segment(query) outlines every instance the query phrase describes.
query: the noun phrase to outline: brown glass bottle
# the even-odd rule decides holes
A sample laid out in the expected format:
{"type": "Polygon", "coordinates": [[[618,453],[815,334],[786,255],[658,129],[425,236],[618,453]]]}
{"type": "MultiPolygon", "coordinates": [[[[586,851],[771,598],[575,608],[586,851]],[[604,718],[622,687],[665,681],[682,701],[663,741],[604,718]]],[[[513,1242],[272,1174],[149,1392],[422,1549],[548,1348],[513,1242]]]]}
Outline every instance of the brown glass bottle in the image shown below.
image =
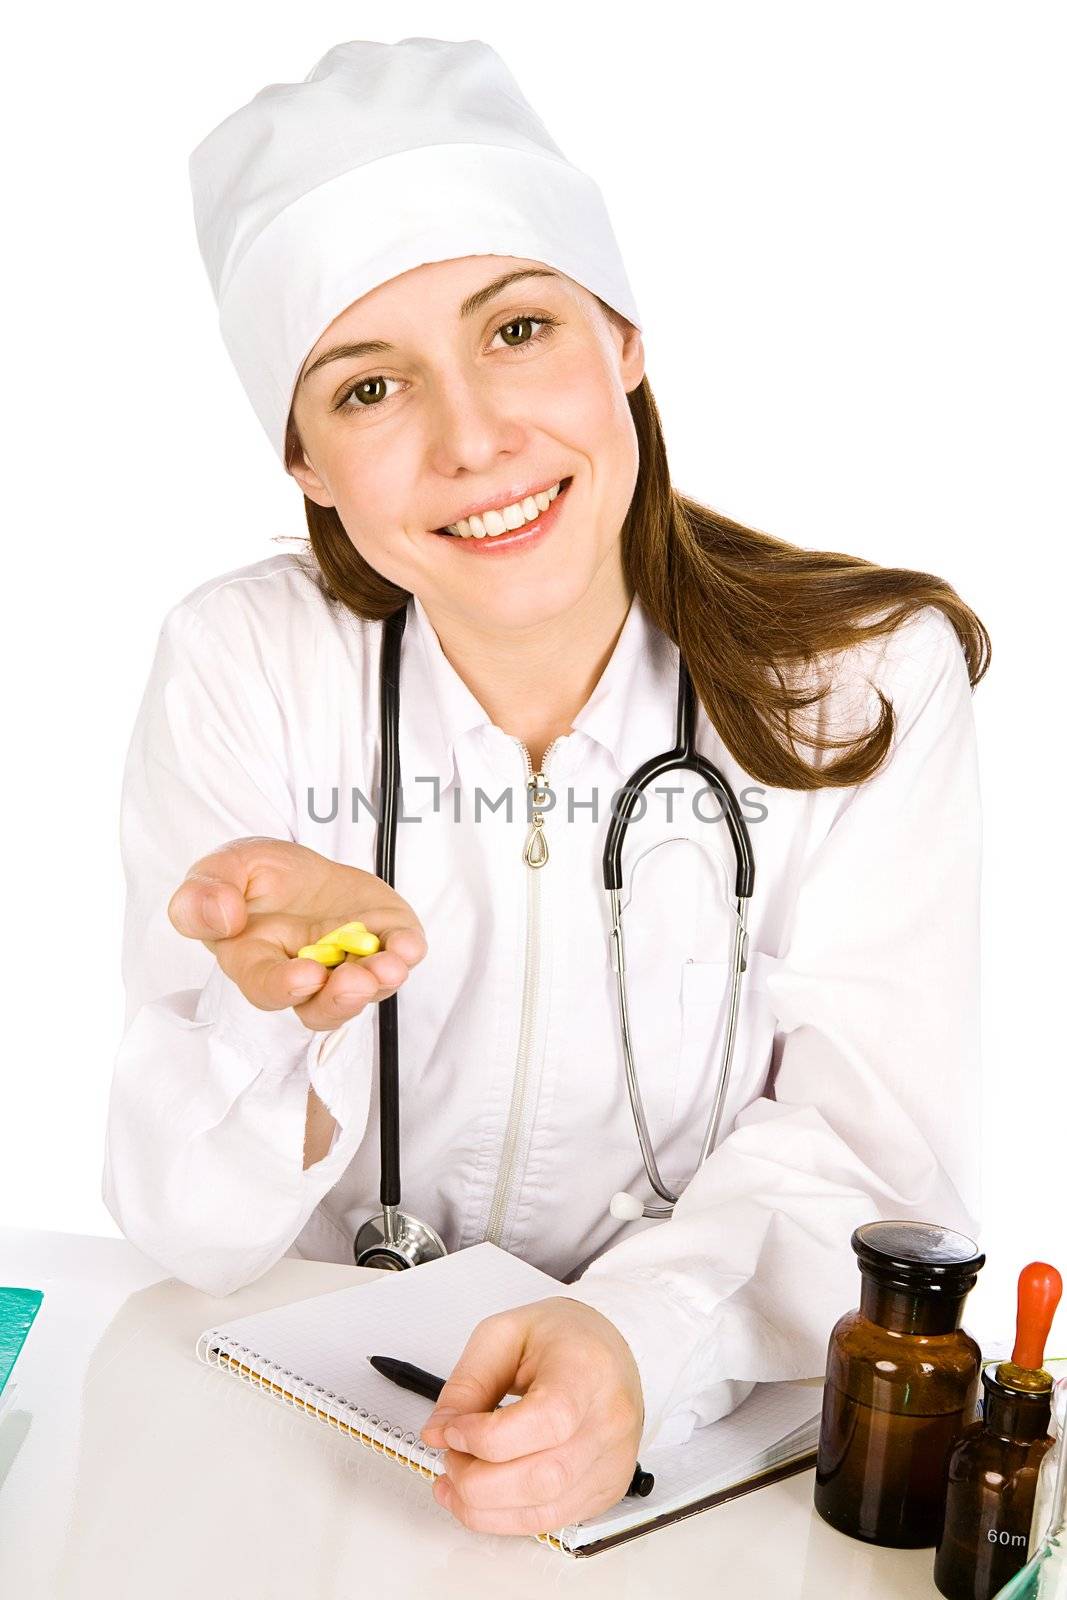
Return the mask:
{"type": "Polygon", "coordinates": [[[990,1600],[1026,1563],[1038,1473],[1043,1457],[1053,1442],[1048,1433],[1053,1379],[1043,1368],[1044,1346],[1063,1287],[1059,1272],[1047,1263],[1033,1262],[1020,1273],[1017,1337],[1012,1360],[982,1374],[985,1399],[983,1419],[967,1429],[951,1451],[948,1466],[945,1517],[934,1566],[935,1586],[950,1600],[990,1600]]]}
{"type": "Polygon", "coordinates": [[[995,1595],[1026,1562],[1037,1475],[1042,1458],[1053,1441],[1049,1435],[1050,1393],[1025,1395],[1005,1389],[988,1369],[982,1376],[986,1393],[984,1420],[967,1429],[951,1453],[948,1466],[945,1524],[935,1561],[934,1576],[938,1590],[952,1600],[984,1600],[995,1595]]]}
{"type": "Polygon", "coordinates": [[[841,1318],[830,1336],[814,1496],[816,1510],[829,1524],[854,1537],[878,1544],[906,1547],[934,1546],[941,1532],[948,1455],[957,1438],[975,1415],[981,1356],[976,1342],[960,1327],[963,1303],[985,1259],[970,1239],[933,1224],[888,1221],[866,1224],[851,1236],[862,1274],[860,1309],[841,1318]]]}

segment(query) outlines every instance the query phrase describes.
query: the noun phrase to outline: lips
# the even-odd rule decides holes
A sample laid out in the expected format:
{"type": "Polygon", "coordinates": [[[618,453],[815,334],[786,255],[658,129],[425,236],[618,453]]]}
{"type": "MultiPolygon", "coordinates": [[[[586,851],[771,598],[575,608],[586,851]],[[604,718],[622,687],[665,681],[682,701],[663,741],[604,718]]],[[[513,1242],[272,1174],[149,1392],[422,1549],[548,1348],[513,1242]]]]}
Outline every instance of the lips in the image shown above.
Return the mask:
{"type": "MultiPolygon", "coordinates": [[[[565,477],[560,480],[560,488],[556,498],[562,497],[569,487],[572,481],[572,477],[565,477]]],[[[536,518],[524,524],[517,530],[506,530],[504,534],[494,536],[486,535],[487,540],[495,538],[506,538],[509,532],[521,532],[523,527],[531,526],[536,518]]],[[[461,536],[450,533],[447,527],[440,527],[431,531],[435,534],[449,538],[456,538],[461,536]]],[[[547,513],[539,513],[544,516],[547,513]]]]}
{"type": "Polygon", "coordinates": [[[553,537],[553,532],[562,516],[572,480],[563,480],[563,485],[545,512],[540,512],[536,518],[513,530],[507,529],[498,536],[473,537],[465,538],[444,531],[439,537],[450,540],[454,548],[448,560],[460,559],[496,562],[522,558],[526,554],[539,549],[544,542],[553,537]]]}

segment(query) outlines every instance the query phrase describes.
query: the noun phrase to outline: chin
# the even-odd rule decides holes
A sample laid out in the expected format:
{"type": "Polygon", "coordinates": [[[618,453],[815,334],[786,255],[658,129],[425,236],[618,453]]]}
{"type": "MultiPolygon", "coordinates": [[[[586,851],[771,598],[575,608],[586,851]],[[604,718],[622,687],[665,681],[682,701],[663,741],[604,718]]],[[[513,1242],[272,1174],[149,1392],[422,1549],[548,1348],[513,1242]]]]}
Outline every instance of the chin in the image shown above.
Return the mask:
{"type": "Polygon", "coordinates": [[[535,582],[516,573],[512,582],[500,581],[479,586],[476,592],[467,591],[456,600],[476,625],[516,630],[539,627],[557,620],[574,609],[588,589],[593,575],[557,572],[547,576],[540,574],[535,582]]]}

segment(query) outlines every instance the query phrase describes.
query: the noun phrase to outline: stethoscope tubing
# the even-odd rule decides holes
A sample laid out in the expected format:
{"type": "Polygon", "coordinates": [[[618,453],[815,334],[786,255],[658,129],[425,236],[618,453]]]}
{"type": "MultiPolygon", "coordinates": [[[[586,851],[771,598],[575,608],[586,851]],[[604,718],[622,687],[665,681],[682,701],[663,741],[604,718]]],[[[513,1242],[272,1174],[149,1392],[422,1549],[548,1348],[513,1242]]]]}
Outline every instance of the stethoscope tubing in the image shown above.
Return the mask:
{"type": "Polygon", "coordinates": [[[670,1216],[679,1197],[666,1185],[660,1173],[649,1133],[633,1053],[626,989],[621,897],[623,846],[632,815],[644,788],[670,771],[689,771],[701,776],[717,795],[735,853],[735,930],[732,950],[730,1003],[712,1106],[696,1169],[703,1165],[717,1137],[730,1075],[739,1011],[741,973],[746,969],[747,926],[745,913],[754,888],[754,858],[749,830],[730,785],[718,769],[695,749],[696,695],[683,657],[680,652],[674,748],[641,764],[624,787],[622,804],[613,806],[602,859],[603,878],[611,906],[612,963],[616,973],[616,987],[628,1094],[648,1181],[664,1205],[644,1205],[644,1217],[659,1218],[670,1216]]]}
{"type": "MultiPolygon", "coordinates": [[[[400,798],[399,744],[399,689],[401,644],[407,616],[407,604],[386,618],[382,648],[380,714],[381,785],[375,851],[375,876],[394,888],[398,806],[400,798]]],[[[401,1201],[397,994],[378,1002],[381,1198],[385,1238],[394,1243],[397,1214],[401,1201]]]]}
{"type": "Polygon", "coordinates": [[[684,659],[679,651],[679,673],[677,698],[675,747],[671,750],[650,758],[635,771],[622,790],[622,804],[613,804],[602,860],[604,886],[607,891],[619,890],[622,885],[621,858],[625,835],[641,793],[651,782],[673,770],[686,770],[699,774],[716,793],[731,837],[736,863],[734,894],[739,899],[749,899],[753,893],[755,868],[751,837],[733,791],[719,770],[695,749],[696,696],[684,659]]]}
{"type": "MultiPolygon", "coordinates": [[[[675,748],[643,763],[623,787],[621,805],[613,804],[601,864],[611,912],[611,947],[622,1038],[627,1089],[646,1174],[662,1204],[644,1205],[645,1217],[670,1217],[678,1198],[661,1177],[650,1135],[634,1059],[626,987],[625,952],[622,923],[622,851],[630,821],[643,789],[669,771],[686,770],[701,776],[717,795],[735,852],[735,927],[731,964],[731,996],[715,1093],[697,1167],[702,1166],[715,1143],[725,1102],[738,1023],[741,975],[747,968],[747,907],[754,888],[754,860],[750,834],[730,785],[719,771],[695,749],[696,696],[680,651],[675,748]]],[[[400,1212],[401,1201],[397,994],[378,1002],[382,1239],[385,1259],[374,1256],[375,1265],[415,1265],[428,1238],[431,1254],[443,1253],[443,1243],[430,1227],[400,1212]]],[[[381,768],[380,811],[376,835],[375,872],[380,879],[395,888],[396,827],[400,793],[399,748],[399,688],[401,644],[407,618],[407,603],[385,619],[381,655],[380,729],[381,768]]]]}

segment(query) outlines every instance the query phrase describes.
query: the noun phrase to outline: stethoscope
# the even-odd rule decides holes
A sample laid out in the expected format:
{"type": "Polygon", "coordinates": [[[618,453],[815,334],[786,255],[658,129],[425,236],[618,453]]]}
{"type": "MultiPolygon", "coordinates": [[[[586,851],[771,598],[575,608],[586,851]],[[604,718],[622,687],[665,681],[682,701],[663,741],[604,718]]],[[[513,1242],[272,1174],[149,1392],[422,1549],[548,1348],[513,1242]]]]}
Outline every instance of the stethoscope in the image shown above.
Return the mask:
{"type": "MultiPolygon", "coordinates": [[[[603,854],[603,877],[611,908],[611,957],[616,986],[628,1092],[646,1174],[657,1200],[647,1204],[624,1192],[613,1196],[610,1213],[621,1220],[670,1218],[678,1198],[661,1177],[650,1137],[633,1056],[625,977],[621,857],[626,830],[643,789],[669,771],[686,770],[699,774],[717,795],[730,834],[736,865],[730,999],[715,1093],[696,1169],[705,1162],[717,1137],[729,1081],[739,1010],[741,975],[746,969],[747,910],[754,886],[754,863],[750,834],[733,791],[721,773],[695,749],[696,695],[685,664],[679,653],[675,748],[644,762],[624,785],[619,803],[613,806],[603,854]]],[[[357,1265],[392,1270],[405,1269],[446,1255],[447,1249],[436,1229],[401,1209],[397,994],[378,1002],[381,1181],[381,1213],[365,1221],[356,1235],[354,1252],[357,1265]]],[[[375,874],[394,888],[397,812],[400,795],[399,748],[399,687],[401,642],[407,618],[407,604],[384,620],[380,680],[381,793],[375,852],[375,874]]]]}

